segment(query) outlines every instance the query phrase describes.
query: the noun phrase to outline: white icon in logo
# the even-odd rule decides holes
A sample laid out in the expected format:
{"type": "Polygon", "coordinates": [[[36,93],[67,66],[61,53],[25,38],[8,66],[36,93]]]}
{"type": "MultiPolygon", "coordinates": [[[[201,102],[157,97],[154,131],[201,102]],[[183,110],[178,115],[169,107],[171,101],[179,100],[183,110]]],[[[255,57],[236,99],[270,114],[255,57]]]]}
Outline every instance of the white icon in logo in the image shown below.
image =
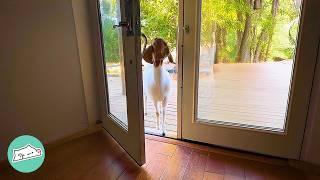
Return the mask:
{"type": "Polygon", "coordinates": [[[37,158],[42,156],[42,152],[41,148],[37,148],[29,144],[27,144],[27,145],[18,149],[13,149],[13,156],[12,161],[13,163],[27,160],[37,158]]]}

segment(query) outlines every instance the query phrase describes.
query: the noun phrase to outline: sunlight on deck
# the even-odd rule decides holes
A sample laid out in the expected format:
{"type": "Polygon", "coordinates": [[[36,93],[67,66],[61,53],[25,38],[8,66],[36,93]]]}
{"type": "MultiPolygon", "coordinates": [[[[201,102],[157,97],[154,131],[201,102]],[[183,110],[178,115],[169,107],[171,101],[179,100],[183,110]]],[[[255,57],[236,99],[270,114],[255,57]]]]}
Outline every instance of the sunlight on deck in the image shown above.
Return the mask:
{"type": "MultiPolygon", "coordinates": [[[[198,107],[198,117],[203,121],[213,120],[231,123],[245,124],[264,127],[279,129],[283,128],[285,120],[292,65],[292,61],[285,61],[281,62],[248,64],[220,64],[214,65],[214,74],[200,75],[198,107]]],[[[173,79],[167,110],[165,125],[167,136],[172,137],[177,137],[177,81],[173,79]]],[[[145,114],[145,131],[148,133],[156,133],[156,123],[155,108],[149,99],[147,106],[147,114],[145,114]]],[[[109,92],[111,96],[116,97],[117,101],[109,102],[115,105],[120,103],[124,105],[125,101],[124,95],[118,93],[122,90],[118,90],[114,92],[109,92]]],[[[120,77],[113,77],[109,77],[109,86],[121,88],[121,81],[120,77]]],[[[121,117],[125,114],[125,109],[117,109],[115,113],[117,117],[121,117]]]]}
{"type": "Polygon", "coordinates": [[[292,65],[292,61],[285,61],[281,62],[248,64],[222,64],[214,65],[214,75],[200,77],[199,85],[198,114],[199,121],[203,121],[207,122],[212,120],[245,125],[264,127],[268,129],[276,129],[281,130],[284,125],[286,113],[288,96],[292,65]]]}

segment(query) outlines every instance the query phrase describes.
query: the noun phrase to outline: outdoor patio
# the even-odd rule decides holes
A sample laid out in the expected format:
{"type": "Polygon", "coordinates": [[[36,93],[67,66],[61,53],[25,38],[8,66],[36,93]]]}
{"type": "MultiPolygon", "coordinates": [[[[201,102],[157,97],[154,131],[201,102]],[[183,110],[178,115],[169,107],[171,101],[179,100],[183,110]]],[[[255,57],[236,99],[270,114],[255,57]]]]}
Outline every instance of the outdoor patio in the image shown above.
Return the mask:
{"type": "MultiPolygon", "coordinates": [[[[245,124],[253,126],[266,127],[270,129],[282,129],[283,127],[286,114],[287,102],[292,65],[292,61],[284,61],[280,62],[265,63],[249,64],[220,64],[214,65],[214,73],[200,74],[198,107],[198,117],[200,121],[211,122],[207,120],[223,121],[228,123],[245,124]]],[[[170,137],[177,137],[177,81],[173,80],[167,111],[165,126],[167,133],[166,135],[170,137]]],[[[110,77],[108,81],[114,92],[109,92],[111,97],[118,101],[111,101],[111,106],[122,107],[125,102],[125,96],[121,94],[121,81],[120,77],[110,77]]],[[[156,119],[154,106],[150,100],[147,105],[148,112],[145,116],[145,131],[148,133],[157,133],[156,128],[156,119]]],[[[118,108],[112,112],[118,117],[122,117],[126,119],[123,112],[127,110],[118,108]]]]}

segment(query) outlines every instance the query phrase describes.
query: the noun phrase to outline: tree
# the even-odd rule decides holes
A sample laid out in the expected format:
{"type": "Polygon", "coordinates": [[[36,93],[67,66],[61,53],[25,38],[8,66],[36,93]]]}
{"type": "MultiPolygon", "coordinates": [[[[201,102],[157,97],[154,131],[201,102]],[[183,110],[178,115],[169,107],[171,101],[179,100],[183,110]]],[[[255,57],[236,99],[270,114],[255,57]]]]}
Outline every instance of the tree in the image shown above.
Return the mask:
{"type": "Polygon", "coordinates": [[[153,39],[157,37],[165,39],[168,43],[171,48],[175,48],[176,46],[177,33],[178,21],[178,0],[140,0],[140,5],[141,11],[140,15],[141,17],[142,31],[149,39],[153,39]]]}
{"type": "Polygon", "coordinates": [[[242,33],[241,39],[241,43],[239,49],[237,57],[236,62],[246,62],[250,61],[250,36],[250,32],[252,24],[251,21],[251,10],[253,6],[253,1],[251,0],[247,0],[246,3],[250,10],[249,11],[245,13],[245,17],[246,17],[244,30],[242,33]]]}
{"type": "Polygon", "coordinates": [[[261,31],[256,42],[255,48],[253,52],[253,62],[265,61],[269,52],[270,47],[272,40],[272,38],[276,21],[275,17],[276,17],[278,9],[279,1],[280,0],[272,0],[272,4],[271,9],[268,13],[268,7],[270,4],[268,0],[267,2],[263,8],[263,11],[259,14],[262,15],[258,18],[264,18],[259,20],[261,20],[261,31]]]}
{"type": "Polygon", "coordinates": [[[278,12],[279,6],[279,0],[273,0],[272,5],[271,16],[272,16],[271,20],[272,24],[270,26],[268,40],[265,54],[262,59],[262,60],[266,61],[267,56],[268,57],[271,45],[274,32],[274,30],[276,22],[276,16],[278,12]]]}
{"type": "MultiPolygon", "coordinates": [[[[299,9],[301,2],[300,0],[202,0],[201,11],[201,39],[200,43],[201,47],[206,47],[210,49],[215,49],[215,63],[233,63],[269,61],[277,57],[284,59],[288,59],[292,58],[295,46],[295,39],[298,29],[299,9]]],[[[157,37],[165,38],[172,50],[176,47],[177,38],[178,16],[178,0],[140,0],[142,32],[146,34],[149,40],[157,37]]],[[[107,62],[119,62],[121,53],[119,53],[120,48],[118,31],[111,27],[117,22],[117,4],[118,0],[100,0],[101,4],[102,26],[104,42],[105,58],[107,62]]]]}
{"type": "Polygon", "coordinates": [[[104,49],[105,61],[109,63],[116,63],[120,61],[120,46],[119,46],[121,42],[119,40],[119,30],[113,28],[113,25],[117,23],[119,15],[118,14],[118,4],[116,0],[100,0],[100,10],[101,14],[102,30],[103,35],[104,49]]]}
{"type": "Polygon", "coordinates": [[[226,0],[203,0],[202,3],[201,36],[201,46],[206,47],[216,47],[215,63],[225,62],[233,62],[235,57],[235,53],[238,49],[238,45],[239,43],[234,40],[240,34],[243,29],[243,24],[239,20],[248,9],[246,5],[243,0],[232,0],[234,1],[226,0]]]}

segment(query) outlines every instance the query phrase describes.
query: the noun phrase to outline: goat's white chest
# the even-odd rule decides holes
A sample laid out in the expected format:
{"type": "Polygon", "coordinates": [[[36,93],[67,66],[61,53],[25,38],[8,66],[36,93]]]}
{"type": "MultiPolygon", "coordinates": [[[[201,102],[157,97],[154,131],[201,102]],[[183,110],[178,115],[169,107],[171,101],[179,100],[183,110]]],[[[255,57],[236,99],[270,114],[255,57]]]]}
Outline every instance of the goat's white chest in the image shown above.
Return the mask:
{"type": "Polygon", "coordinates": [[[162,67],[156,67],[152,66],[147,66],[143,74],[144,93],[155,101],[161,101],[166,97],[168,96],[170,91],[171,79],[169,73],[162,67]]]}

